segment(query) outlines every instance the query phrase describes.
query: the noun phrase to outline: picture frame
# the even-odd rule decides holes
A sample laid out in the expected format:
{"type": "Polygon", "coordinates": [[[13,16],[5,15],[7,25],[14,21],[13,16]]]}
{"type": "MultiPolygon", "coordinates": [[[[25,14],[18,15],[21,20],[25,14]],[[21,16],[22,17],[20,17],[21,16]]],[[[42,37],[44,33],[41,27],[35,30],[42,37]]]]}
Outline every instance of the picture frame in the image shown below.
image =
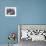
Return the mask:
{"type": "Polygon", "coordinates": [[[16,16],[16,7],[5,7],[5,16],[16,16]]]}
{"type": "Polygon", "coordinates": [[[46,41],[46,24],[18,24],[18,41],[21,42],[22,40],[26,40],[27,42],[27,40],[36,41],[46,41]],[[23,31],[23,33],[22,33],[23,30],[26,31],[28,30],[28,33],[27,31],[25,35],[23,31]],[[27,36],[29,37],[26,37],[28,38],[22,37],[26,35],[27,36]],[[35,33],[35,31],[36,31],[36,32],[35,33]],[[31,35],[31,33],[32,33],[32,34],[31,35]],[[27,35],[27,34],[28,34],[29,35],[27,35]],[[23,35],[23,34],[24,34],[24,35],[23,35]]]}

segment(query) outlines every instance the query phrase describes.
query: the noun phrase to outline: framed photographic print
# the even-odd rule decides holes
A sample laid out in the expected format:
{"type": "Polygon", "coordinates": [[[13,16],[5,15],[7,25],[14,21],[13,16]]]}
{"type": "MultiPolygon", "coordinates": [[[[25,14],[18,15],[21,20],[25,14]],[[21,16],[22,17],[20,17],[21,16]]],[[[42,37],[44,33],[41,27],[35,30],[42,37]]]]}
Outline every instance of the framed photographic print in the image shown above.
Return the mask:
{"type": "Polygon", "coordinates": [[[19,24],[18,27],[18,41],[21,42],[22,40],[26,40],[37,41],[46,41],[46,25],[44,24],[19,24]]]}
{"type": "Polygon", "coordinates": [[[16,7],[5,7],[5,16],[16,16],[16,7]]]}

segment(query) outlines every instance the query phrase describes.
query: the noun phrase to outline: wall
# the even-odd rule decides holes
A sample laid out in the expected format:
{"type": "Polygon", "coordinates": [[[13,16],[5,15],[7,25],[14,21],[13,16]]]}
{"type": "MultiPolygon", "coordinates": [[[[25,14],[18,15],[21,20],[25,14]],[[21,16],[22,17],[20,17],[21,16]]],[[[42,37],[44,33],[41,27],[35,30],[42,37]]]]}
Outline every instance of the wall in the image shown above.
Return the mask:
{"type": "Polygon", "coordinates": [[[22,23],[27,24],[46,24],[46,0],[25,0],[21,1],[23,0],[19,1],[21,0],[18,1],[19,5],[20,8],[18,9],[20,9],[19,14],[21,18],[20,22],[21,20],[21,24],[24,24],[22,23]]]}
{"type": "MultiPolygon", "coordinates": [[[[8,42],[7,35],[8,37],[9,32],[12,32],[10,31],[15,32],[17,33],[17,24],[46,24],[46,0],[0,0],[0,44],[7,44],[8,42]],[[17,16],[15,17],[6,17],[4,13],[4,10],[6,6],[15,6],[17,9],[17,16]]],[[[16,42],[17,42],[17,41],[16,40],[16,42]]]]}

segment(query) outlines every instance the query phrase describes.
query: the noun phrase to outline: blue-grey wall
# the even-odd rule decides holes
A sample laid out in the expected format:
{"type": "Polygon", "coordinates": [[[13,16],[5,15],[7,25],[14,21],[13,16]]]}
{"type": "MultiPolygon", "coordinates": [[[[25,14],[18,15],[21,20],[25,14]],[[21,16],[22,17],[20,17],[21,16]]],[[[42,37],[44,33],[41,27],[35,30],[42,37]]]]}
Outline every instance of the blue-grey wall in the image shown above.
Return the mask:
{"type": "MultiPolygon", "coordinates": [[[[17,29],[17,24],[46,24],[46,0],[0,0],[0,44],[3,43],[8,43],[8,41],[7,37],[10,31],[11,32],[16,32],[16,34],[18,30],[17,29]],[[17,16],[15,17],[6,17],[5,15],[5,11],[4,13],[5,9],[6,6],[9,7],[7,6],[16,7],[17,12],[16,10],[17,13],[17,16]]],[[[16,41],[17,43],[17,40],[16,41]]]]}

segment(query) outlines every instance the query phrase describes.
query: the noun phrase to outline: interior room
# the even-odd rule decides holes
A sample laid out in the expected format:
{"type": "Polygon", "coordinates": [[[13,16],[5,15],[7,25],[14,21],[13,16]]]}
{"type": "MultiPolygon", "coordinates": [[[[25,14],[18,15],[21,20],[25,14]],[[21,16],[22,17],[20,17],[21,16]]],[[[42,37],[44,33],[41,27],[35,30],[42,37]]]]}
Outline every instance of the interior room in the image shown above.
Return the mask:
{"type": "MultiPolygon", "coordinates": [[[[46,40],[45,39],[46,39],[45,32],[46,32],[46,29],[44,29],[40,27],[40,29],[38,28],[39,26],[38,27],[36,26],[37,29],[34,29],[32,30],[32,29],[28,28],[28,25],[32,25],[33,24],[33,25],[44,25],[45,24],[46,25],[46,0],[0,0],[0,46],[19,46],[20,45],[20,46],[46,46],[46,40]],[[18,29],[18,25],[22,24],[22,25],[24,24],[27,25],[26,29],[27,28],[26,30],[27,30],[27,31],[25,31],[25,32],[23,31],[24,33],[22,33],[22,31],[18,33],[18,32],[20,29],[18,29]],[[24,37],[23,36],[22,34],[26,34],[24,37]],[[25,32],[27,32],[27,33],[25,33],[25,32]],[[22,36],[20,37],[20,35],[22,36]],[[39,37],[37,38],[37,36],[39,37]],[[28,32],[29,29],[29,32],[28,32]],[[27,24],[29,24],[27,25],[27,24]],[[18,35],[18,34],[20,34],[18,35]],[[40,35],[40,34],[42,34],[40,35]],[[27,36],[25,37],[25,36],[27,36]],[[34,37],[34,36],[36,36],[34,37]],[[23,38],[25,38],[23,39],[23,38]],[[44,33],[43,33],[44,32],[44,33]],[[30,36],[31,35],[31,36],[30,36]],[[36,39],[35,38],[36,38],[36,39]]],[[[21,29],[23,29],[23,26],[21,27],[21,29]]],[[[44,28],[45,28],[46,26],[44,28]]],[[[24,29],[25,30],[25,28],[24,29]]],[[[19,27],[20,28],[20,27],[19,27]]]]}

